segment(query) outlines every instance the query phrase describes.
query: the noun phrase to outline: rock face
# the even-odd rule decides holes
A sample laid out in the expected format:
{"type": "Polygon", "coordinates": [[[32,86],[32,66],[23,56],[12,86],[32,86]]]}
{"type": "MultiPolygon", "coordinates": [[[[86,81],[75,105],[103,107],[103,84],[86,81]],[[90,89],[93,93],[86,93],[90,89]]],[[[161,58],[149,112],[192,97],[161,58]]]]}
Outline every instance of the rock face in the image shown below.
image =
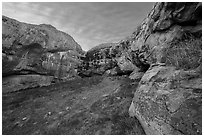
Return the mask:
{"type": "Polygon", "coordinates": [[[115,45],[114,43],[104,43],[106,44],[101,44],[89,50],[85,55],[85,57],[82,57],[83,62],[82,63],[79,67],[78,69],[79,73],[79,75],[83,77],[84,76],[101,75],[103,75],[107,69],[108,70],[114,68],[116,66],[116,62],[113,56],[110,52],[111,47],[115,45]]]}
{"type": "Polygon", "coordinates": [[[166,63],[171,65],[175,65],[175,62],[169,60],[168,53],[169,49],[178,50],[173,48],[174,45],[180,42],[189,40],[190,39],[194,39],[192,40],[199,39],[200,41],[202,34],[202,3],[172,3],[156,3],[146,19],[145,19],[133,34],[126,40],[131,44],[131,48],[133,51],[137,51],[141,52],[141,56],[150,64],[157,63],[166,63]]]}
{"type": "Polygon", "coordinates": [[[175,67],[155,66],[147,71],[142,78],[139,86],[134,96],[130,109],[130,116],[136,116],[142,125],[147,135],[148,134],[202,134],[202,79],[201,72],[197,71],[192,71],[176,70],[175,67]]]}
{"type": "Polygon", "coordinates": [[[44,24],[38,25],[34,25],[30,24],[22,23],[4,16],[2,18],[2,73],[3,77],[15,75],[17,79],[19,75],[27,75],[27,78],[31,74],[30,78],[33,79],[33,74],[46,76],[55,78],[60,79],[66,79],[78,75],[75,69],[80,62],[80,58],[84,53],[81,48],[74,40],[71,36],[54,28],[53,26],[44,24]]]}
{"type": "Polygon", "coordinates": [[[105,74],[112,75],[128,75],[132,72],[137,70],[138,71],[144,72],[145,71],[149,68],[149,64],[141,62],[137,54],[132,52],[131,47],[128,43],[126,43],[122,41],[118,43],[106,43],[98,46],[90,50],[86,53],[85,58],[82,58],[83,62],[79,69],[79,75],[84,76],[101,75],[105,74]]]}
{"type": "Polygon", "coordinates": [[[137,70],[136,68],[129,76],[129,78],[133,80],[140,79],[141,79],[144,74],[144,72],[139,72],[138,68],[137,70]]]}
{"type": "Polygon", "coordinates": [[[148,134],[202,134],[202,65],[202,3],[173,3],[156,3],[148,16],[141,24],[133,34],[124,41],[128,42],[131,47],[132,52],[137,53],[141,62],[149,64],[150,66],[142,78],[136,91],[131,105],[129,111],[131,116],[136,117],[141,123],[147,135],[148,134]]]}

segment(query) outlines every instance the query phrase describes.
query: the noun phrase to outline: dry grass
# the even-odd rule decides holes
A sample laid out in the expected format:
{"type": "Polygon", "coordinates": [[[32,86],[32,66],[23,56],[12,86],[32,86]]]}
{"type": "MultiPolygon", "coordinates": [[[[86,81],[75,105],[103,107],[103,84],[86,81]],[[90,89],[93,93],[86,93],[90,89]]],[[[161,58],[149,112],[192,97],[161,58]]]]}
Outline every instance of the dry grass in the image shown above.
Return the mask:
{"type": "Polygon", "coordinates": [[[180,40],[170,43],[170,44],[168,48],[166,48],[165,52],[166,60],[166,64],[169,65],[175,66],[180,69],[186,69],[184,70],[193,69],[197,67],[201,64],[202,56],[202,40],[200,39],[196,39],[190,38],[190,39],[182,41],[178,41],[180,40]]]}

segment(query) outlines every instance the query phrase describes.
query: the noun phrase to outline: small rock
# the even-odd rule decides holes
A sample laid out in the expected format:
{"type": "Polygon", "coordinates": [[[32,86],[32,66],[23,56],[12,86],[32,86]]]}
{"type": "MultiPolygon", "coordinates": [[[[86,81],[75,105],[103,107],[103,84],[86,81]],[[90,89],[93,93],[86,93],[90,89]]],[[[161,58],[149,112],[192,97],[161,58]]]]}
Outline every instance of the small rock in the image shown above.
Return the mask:
{"type": "Polygon", "coordinates": [[[120,97],[116,97],[118,99],[122,99],[120,97]]]}
{"type": "Polygon", "coordinates": [[[45,118],[51,115],[53,113],[49,112],[46,114],[45,114],[44,118],[45,118]]]}
{"type": "Polygon", "coordinates": [[[21,123],[18,121],[13,124],[15,125],[19,125],[21,123]]]}
{"type": "Polygon", "coordinates": [[[84,100],[88,98],[86,97],[81,98],[84,100]]]}
{"type": "Polygon", "coordinates": [[[110,94],[104,94],[103,97],[105,97],[109,95],[110,94]]]}
{"type": "Polygon", "coordinates": [[[25,117],[22,119],[23,121],[27,119],[27,117],[25,117]]]}
{"type": "Polygon", "coordinates": [[[66,107],[67,112],[70,108],[71,107],[66,107]]]}

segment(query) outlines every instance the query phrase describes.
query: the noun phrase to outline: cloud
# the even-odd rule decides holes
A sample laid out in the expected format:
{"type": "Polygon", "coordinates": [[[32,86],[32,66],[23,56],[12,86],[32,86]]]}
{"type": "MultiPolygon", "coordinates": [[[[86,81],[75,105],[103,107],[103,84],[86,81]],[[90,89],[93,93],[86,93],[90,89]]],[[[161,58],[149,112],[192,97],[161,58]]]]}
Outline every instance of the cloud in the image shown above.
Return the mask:
{"type": "Polygon", "coordinates": [[[84,50],[87,50],[99,44],[109,42],[117,42],[126,37],[130,35],[141,21],[145,18],[152,7],[153,3],[137,3],[139,2],[131,3],[106,3],[93,3],[85,2],[87,3],[60,2],[56,3],[50,2],[39,2],[41,3],[33,2],[23,3],[21,2],[17,3],[7,2],[3,2],[2,7],[3,15],[10,16],[8,17],[14,18],[20,21],[35,24],[41,24],[43,23],[50,24],[56,27],[56,28],[69,34],[81,45],[84,50]]]}

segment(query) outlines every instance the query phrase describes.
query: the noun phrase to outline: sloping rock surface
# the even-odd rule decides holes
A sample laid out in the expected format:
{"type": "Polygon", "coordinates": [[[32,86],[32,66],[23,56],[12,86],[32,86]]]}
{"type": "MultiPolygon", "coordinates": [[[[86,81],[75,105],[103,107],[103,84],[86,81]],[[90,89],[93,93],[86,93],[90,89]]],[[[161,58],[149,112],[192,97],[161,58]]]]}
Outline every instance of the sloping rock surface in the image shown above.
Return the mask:
{"type": "Polygon", "coordinates": [[[190,71],[176,70],[175,67],[155,66],[147,71],[142,78],[138,87],[135,93],[130,109],[130,115],[135,116],[138,118],[144,129],[146,134],[172,134],[191,134],[195,135],[198,134],[202,134],[202,77],[200,71],[190,71]]]}
{"type": "Polygon", "coordinates": [[[76,69],[78,64],[80,64],[80,57],[83,56],[84,52],[71,36],[54,28],[53,26],[44,24],[39,25],[35,25],[23,23],[5,16],[2,16],[2,73],[3,77],[14,75],[18,78],[18,75],[27,75],[32,74],[41,75],[55,78],[60,79],[66,79],[72,77],[76,77],[77,73],[76,69]]]}
{"type": "Polygon", "coordinates": [[[134,98],[130,107],[130,115],[139,119],[144,129],[146,134],[202,134],[202,65],[202,3],[190,3],[192,2],[174,3],[169,2],[165,3],[156,3],[146,19],[141,24],[133,34],[124,41],[130,43],[132,52],[137,52],[141,62],[151,65],[143,76],[137,89],[136,89],[134,98]]]}
{"type": "Polygon", "coordinates": [[[174,45],[182,41],[186,41],[190,39],[197,40],[197,39],[201,40],[202,32],[202,3],[182,2],[171,2],[165,3],[156,3],[146,19],[145,18],[141,24],[133,34],[126,40],[131,44],[131,48],[133,51],[137,51],[141,52],[141,56],[150,64],[157,63],[165,63],[175,65],[174,61],[170,62],[169,61],[168,53],[170,49],[174,49],[174,45]]]}

